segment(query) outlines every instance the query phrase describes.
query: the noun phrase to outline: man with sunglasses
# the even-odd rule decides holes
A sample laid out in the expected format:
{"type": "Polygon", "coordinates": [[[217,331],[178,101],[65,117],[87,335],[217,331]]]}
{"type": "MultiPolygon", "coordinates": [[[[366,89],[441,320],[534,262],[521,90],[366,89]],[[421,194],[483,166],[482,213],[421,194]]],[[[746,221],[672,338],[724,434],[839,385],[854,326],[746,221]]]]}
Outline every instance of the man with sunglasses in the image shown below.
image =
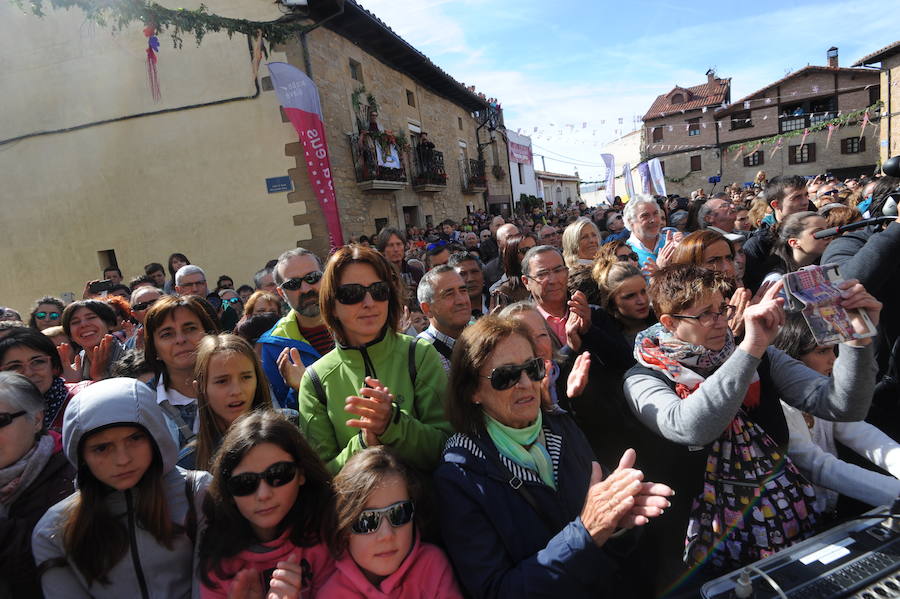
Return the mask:
{"type": "Polygon", "coordinates": [[[320,258],[310,251],[300,247],[283,253],[278,259],[273,271],[274,280],[278,294],[292,309],[258,340],[263,368],[271,385],[276,399],[281,407],[298,409],[297,389],[303,368],[309,365],[334,348],[334,341],[322,320],[319,308],[319,292],[323,268],[320,258]],[[289,380],[285,379],[283,372],[292,373],[289,380]]]}
{"type": "Polygon", "coordinates": [[[138,323],[131,337],[126,340],[125,345],[125,349],[143,348],[143,326],[147,311],[163,294],[157,287],[144,285],[137,287],[130,295],[131,317],[138,323]]]}
{"type": "Polygon", "coordinates": [[[450,265],[441,265],[429,271],[420,281],[417,291],[417,298],[424,314],[429,320],[429,327],[417,336],[433,345],[440,355],[443,368],[449,375],[453,345],[471,319],[471,306],[466,283],[458,273],[450,265]]]}

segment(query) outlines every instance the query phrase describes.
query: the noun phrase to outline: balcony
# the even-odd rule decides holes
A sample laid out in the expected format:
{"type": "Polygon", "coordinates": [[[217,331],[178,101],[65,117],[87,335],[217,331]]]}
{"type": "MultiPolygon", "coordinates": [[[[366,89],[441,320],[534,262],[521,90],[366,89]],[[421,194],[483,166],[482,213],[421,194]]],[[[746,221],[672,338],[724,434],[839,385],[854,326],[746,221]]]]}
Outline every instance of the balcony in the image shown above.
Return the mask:
{"type": "Polygon", "coordinates": [[[358,188],[364,192],[396,191],[405,187],[407,183],[406,169],[403,152],[394,144],[374,139],[371,134],[364,132],[360,134],[347,135],[352,155],[358,188]]]}
{"type": "Polygon", "coordinates": [[[414,159],[414,166],[412,182],[414,191],[421,193],[433,193],[444,191],[447,186],[447,176],[445,170],[443,153],[433,149],[433,144],[430,149],[421,145],[416,147],[412,154],[414,159]]]}
{"type": "Polygon", "coordinates": [[[837,116],[835,112],[831,111],[815,112],[807,114],[791,115],[783,115],[780,117],[779,132],[784,133],[792,131],[801,130],[832,120],[837,116]]]}
{"type": "Polygon", "coordinates": [[[463,193],[479,193],[487,191],[487,183],[485,171],[485,160],[468,159],[468,161],[464,160],[460,160],[460,168],[462,189],[463,193]]]}

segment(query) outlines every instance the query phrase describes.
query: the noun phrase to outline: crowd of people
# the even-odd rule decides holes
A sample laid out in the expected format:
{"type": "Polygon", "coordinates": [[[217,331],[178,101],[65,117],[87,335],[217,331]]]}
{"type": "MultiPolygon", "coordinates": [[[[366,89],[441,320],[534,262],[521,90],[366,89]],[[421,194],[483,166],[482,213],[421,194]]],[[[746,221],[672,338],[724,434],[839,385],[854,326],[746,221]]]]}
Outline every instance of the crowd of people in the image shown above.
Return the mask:
{"type": "Polygon", "coordinates": [[[900,180],[778,177],[768,182],[762,172],[755,185],[685,198],[638,196],[603,207],[536,208],[508,219],[479,211],[433,230],[387,228],[323,256],[300,247],[283,252],[243,286],[223,274],[212,289],[206,272],[179,252],[126,283],[118,267],[107,268],[72,304],[41,296],[24,318],[10,307],[0,313],[0,598],[209,597],[236,599],[331,597],[696,597],[703,582],[773,553],[900,495],[900,436],[896,363],[900,349],[900,317],[895,306],[900,225],[870,226],[833,238],[815,239],[816,231],[883,214],[900,180]],[[836,346],[820,346],[799,314],[786,312],[783,276],[804,266],[837,262],[845,278],[838,301],[851,315],[854,337],[836,346]],[[862,338],[868,321],[880,329],[877,338],[862,338]]]}

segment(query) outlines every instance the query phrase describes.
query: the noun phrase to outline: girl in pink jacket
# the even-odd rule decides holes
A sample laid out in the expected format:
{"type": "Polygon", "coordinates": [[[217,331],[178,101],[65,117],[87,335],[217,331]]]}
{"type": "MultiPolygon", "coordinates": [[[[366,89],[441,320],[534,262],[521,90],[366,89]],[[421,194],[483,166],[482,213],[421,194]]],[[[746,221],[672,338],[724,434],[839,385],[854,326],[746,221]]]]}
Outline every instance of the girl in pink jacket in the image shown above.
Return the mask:
{"type": "Polygon", "coordinates": [[[208,526],[202,540],[199,557],[202,598],[255,599],[308,599],[320,594],[319,590],[334,571],[334,562],[323,540],[322,528],[333,522],[333,494],[329,476],[317,453],[311,449],[297,427],[279,414],[269,410],[249,413],[235,421],[228,430],[211,468],[213,480],[204,503],[208,526]]]}
{"type": "Polygon", "coordinates": [[[330,599],[358,598],[375,599],[408,599],[424,597],[439,599],[463,599],[448,559],[438,547],[421,542],[414,525],[415,506],[420,490],[408,471],[389,450],[379,446],[366,449],[351,458],[334,480],[337,503],[337,525],[329,537],[329,545],[337,559],[335,572],[320,591],[321,596],[330,599]]]}

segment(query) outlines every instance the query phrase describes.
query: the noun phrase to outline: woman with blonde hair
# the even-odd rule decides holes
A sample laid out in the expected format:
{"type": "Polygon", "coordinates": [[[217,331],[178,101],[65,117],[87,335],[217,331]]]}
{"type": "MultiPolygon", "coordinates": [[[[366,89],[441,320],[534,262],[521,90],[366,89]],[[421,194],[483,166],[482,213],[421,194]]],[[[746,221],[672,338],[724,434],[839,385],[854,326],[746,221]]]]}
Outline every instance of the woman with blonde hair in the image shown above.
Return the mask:
{"type": "Polygon", "coordinates": [[[244,306],[243,315],[248,318],[257,314],[268,312],[280,315],[281,311],[281,300],[275,294],[262,290],[256,290],[248,299],[244,306]]]}
{"type": "Polygon", "coordinates": [[[600,232],[596,225],[589,219],[585,217],[580,217],[564,229],[562,236],[563,255],[566,265],[570,268],[578,264],[591,264],[600,246],[600,232]]]}

